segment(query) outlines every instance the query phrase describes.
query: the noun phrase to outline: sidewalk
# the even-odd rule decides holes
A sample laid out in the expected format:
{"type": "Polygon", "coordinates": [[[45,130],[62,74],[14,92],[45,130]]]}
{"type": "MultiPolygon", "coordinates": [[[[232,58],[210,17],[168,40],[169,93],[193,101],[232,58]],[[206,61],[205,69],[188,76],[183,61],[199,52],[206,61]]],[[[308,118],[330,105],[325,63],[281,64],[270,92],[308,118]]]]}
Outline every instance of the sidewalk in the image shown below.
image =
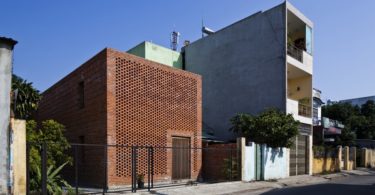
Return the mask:
{"type": "Polygon", "coordinates": [[[173,194],[183,195],[218,194],[216,195],[233,194],[244,192],[248,192],[265,191],[277,188],[289,187],[316,184],[327,182],[334,179],[338,179],[342,177],[346,177],[350,175],[361,175],[374,174],[375,172],[367,169],[359,169],[351,171],[343,171],[339,173],[329,174],[325,175],[313,176],[307,175],[295,176],[275,181],[267,181],[245,182],[238,181],[236,182],[227,182],[211,184],[199,184],[195,186],[183,186],[164,188],[150,190],[152,192],[148,192],[144,190],[137,191],[137,193],[132,194],[139,194],[143,195],[150,194],[157,194],[161,195],[168,194],[175,195],[173,194]]]}

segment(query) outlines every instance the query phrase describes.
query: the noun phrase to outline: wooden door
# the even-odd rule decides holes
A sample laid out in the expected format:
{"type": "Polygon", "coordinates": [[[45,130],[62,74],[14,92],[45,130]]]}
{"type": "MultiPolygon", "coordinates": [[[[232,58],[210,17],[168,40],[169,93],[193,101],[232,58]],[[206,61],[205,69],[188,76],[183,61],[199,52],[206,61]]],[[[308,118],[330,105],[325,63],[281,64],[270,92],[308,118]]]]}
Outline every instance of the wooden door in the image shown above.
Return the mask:
{"type": "Polygon", "coordinates": [[[173,137],[172,140],[172,180],[190,179],[191,169],[191,155],[190,142],[190,138],[178,137],[173,137]]]}

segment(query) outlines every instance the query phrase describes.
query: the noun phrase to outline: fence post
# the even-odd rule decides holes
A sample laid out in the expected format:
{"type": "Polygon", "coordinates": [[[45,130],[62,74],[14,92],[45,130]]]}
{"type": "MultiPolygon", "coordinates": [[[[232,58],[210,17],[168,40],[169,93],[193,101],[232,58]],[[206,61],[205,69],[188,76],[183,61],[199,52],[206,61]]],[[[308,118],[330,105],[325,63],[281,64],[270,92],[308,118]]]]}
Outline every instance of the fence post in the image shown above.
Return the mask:
{"type": "Polygon", "coordinates": [[[134,148],[132,145],[131,150],[131,182],[132,184],[131,191],[134,192],[134,148]]]}
{"type": "Polygon", "coordinates": [[[137,149],[139,148],[135,147],[134,150],[134,158],[135,156],[134,161],[134,169],[135,175],[134,173],[135,177],[135,191],[134,192],[138,191],[137,190],[137,149]]]}
{"type": "Polygon", "coordinates": [[[153,183],[154,179],[154,149],[155,148],[151,147],[151,188],[155,187],[154,186],[154,181],[153,183]]]}
{"type": "Polygon", "coordinates": [[[30,160],[29,161],[30,155],[30,143],[27,142],[26,145],[26,195],[29,195],[30,193],[30,176],[29,172],[30,166],[29,164],[30,160]]]}
{"type": "Polygon", "coordinates": [[[337,168],[337,171],[341,171],[341,167],[342,155],[342,146],[337,146],[337,166],[336,164],[337,168]]]}
{"type": "Polygon", "coordinates": [[[230,176],[229,180],[232,181],[232,148],[230,148],[230,176]]]}
{"type": "Polygon", "coordinates": [[[104,145],[104,178],[103,191],[103,195],[107,192],[107,181],[108,177],[107,170],[107,145],[104,145]]]}
{"type": "Polygon", "coordinates": [[[148,191],[150,191],[150,172],[151,170],[150,171],[151,167],[150,166],[151,162],[151,158],[150,160],[151,156],[151,148],[149,147],[147,147],[147,155],[148,153],[147,162],[147,171],[148,181],[147,179],[148,183],[148,191]]]}
{"type": "Polygon", "coordinates": [[[43,195],[47,195],[47,147],[46,142],[43,142],[42,145],[42,156],[41,154],[42,160],[41,158],[42,162],[42,193],[43,195]]]}
{"type": "Polygon", "coordinates": [[[353,152],[352,152],[353,166],[352,168],[353,170],[356,169],[357,165],[356,164],[356,147],[353,147],[351,148],[353,152]]]}
{"type": "Polygon", "coordinates": [[[344,170],[349,170],[349,146],[345,146],[343,152],[344,150],[344,170]]]}
{"type": "Polygon", "coordinates": [[[72,146],[74,147],[74,162],[75,166],[74,164],[75,168],[75,192],[77,195],[79,194],[78,191],[78,158],[77,145],[72,146]]]}
{"type": "Polygon", "coordinates": [[[136,189],[135,184],[135,172],[134,170],[135,166],[134,161],[135,163],[135,153],[134,146],[132,146],[131,149],[131,157],[132,167],[131,165],[132,171],[131,170],[132,174],[132,192],[135,192],[135,187],[136,189]]]}
{"type": "Polygon", "coordinates": [[[237,161],[240,163],[238,172],[240,175],[241,181],[244,181],[245,179],[245,157],[246,159],[245,155],[246,139],[244,137],[238,138],[237,137],[237,142],[238,154],[239,152],[238,156],[240,160],[237,161]]]}
{"type": "Polygon", "coordinates": [[[136,192],[137,190],[137,148],[136,146],[132,146],[132,192],[136,192]]]}
{"type": "Polygon", "coordinates": [[[361,165],[362,167],[366,167],[367,166],[366,159],[367,161],[366,155],[367,151],[366,153],[367,149],[366,148],[362,148],[361,151],[361,165]]]}

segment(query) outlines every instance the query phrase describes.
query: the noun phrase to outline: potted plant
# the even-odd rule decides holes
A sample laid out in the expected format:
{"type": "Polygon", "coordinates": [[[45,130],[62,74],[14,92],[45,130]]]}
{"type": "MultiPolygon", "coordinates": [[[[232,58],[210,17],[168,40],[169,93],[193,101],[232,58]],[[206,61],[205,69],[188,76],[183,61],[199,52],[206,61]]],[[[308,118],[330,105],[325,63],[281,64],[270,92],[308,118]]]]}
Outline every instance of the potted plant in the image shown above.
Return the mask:
{"type": "Polygon", "coordinates": [[[138,174],[137,177],[138,188],[140,189],[144,188],[144,174],[138,174]]]}

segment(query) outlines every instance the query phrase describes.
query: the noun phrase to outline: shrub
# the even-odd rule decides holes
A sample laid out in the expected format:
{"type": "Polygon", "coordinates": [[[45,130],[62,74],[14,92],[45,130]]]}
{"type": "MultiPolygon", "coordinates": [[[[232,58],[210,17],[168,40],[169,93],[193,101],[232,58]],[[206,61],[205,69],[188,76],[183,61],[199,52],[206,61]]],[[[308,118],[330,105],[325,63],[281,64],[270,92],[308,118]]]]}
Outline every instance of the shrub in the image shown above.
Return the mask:
{"type": "Polygon", "coordinates": [[[290,147],[294,144],[292,138],[298,135],[298,130],[299,122],[295,120],[291,114],[286,114],[276,109],[269,109],[256,116],[241,113],[237,115],[231,119],[232,126],[230,130],[248,138],[248,139],[260,144],[268,144],[266,145],[273,148],[280,147],[290,147]]]}

